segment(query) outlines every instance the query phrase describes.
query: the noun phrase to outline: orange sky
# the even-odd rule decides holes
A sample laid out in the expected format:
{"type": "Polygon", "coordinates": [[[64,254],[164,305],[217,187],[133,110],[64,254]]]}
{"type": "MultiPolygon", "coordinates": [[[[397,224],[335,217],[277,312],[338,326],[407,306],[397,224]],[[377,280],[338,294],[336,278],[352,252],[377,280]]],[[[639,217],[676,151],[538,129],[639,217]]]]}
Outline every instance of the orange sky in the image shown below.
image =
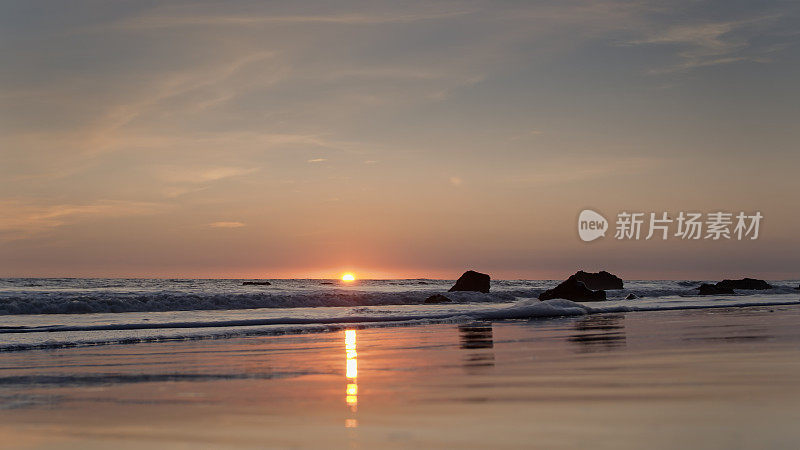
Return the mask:
{"type": "Polygon", "coordinates": [[[428,277],[453,279],[469,267],[501,278],[562,278],[578,269],[615,271],[625,278],[715,278],[750,275],[765,278],[796,278],[799,265],[798,154],[797,6],[768,2],[732,8],[677,1],[668,8],[645,2],[592,1],[519,3],[447,2],[401,5],[393,2],[269,4],[240,1],[220,7],[209,4],[50,5],[47,11],[23,2],[0,13],[6,60],[0,79],[0,276],[297,277],[337,277],[350,270],[362,278],[428,277]],[[755,241],[580,242],[576,232],[577,214],[588,207],[613,219],[618,212],[762,211],[762,236],[755,241]]]}

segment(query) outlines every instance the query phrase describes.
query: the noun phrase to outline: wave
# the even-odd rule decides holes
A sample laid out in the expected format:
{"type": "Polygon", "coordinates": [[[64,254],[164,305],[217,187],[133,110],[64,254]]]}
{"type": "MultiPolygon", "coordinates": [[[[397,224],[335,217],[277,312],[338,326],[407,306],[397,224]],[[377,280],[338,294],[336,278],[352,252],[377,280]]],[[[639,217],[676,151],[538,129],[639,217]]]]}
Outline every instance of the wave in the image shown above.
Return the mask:
{"type": "Polygon", "coordinates": [[[527,299],[500,307],[471,307],[466,305],[448,310],[428,310],[417,308],[407,312],[399,311],[374,311],[370,314],[362,308],[356,308],[345,314],[313,317],[276,317],[252,319],[220,320],[193,320],[155,323],[147,322],[89,325],[58,325],[7,327],[0,330],[7,337],[36,333],[43,337],[36,342],[0,344],[0,351],[16,351],[65,348],[117,344],[127,344],[183,340],[216,339],[249,336],[276,335],[334,331],[352,327],[363,328],[402,326],[436,323],[453,323],[481,321],[525,320],[588,315],[588,314],[746,307],[767,307],[800,305],[800,301],[793,296],[779,295],[750,298],[740,297],[705,299],[701,300],[675,298],[662,302],[627,304],[621,302],[597,303],[590,305],[559,299],[543,301],[527,299]],[[125,336],[116,338],[92,338],[93,333],[139,331],[156,330],[150,334],[125,336]],[[72,336],[87,336],[82,339],[60,340],[47,338],[49,334],[68,333],[72,336]],[[174,332],[189,329],[185,332],[174,332]]]}
{"type": "MultiPolygon", "coordinates": [[[[392,292],[338,291],[336,290],[312,292],[240,293],[235,294],[167,292],[149,293],[116,293],[112,292],[92,293],[39,293],[35,295],[14,295],[0,298],[0,315],[35,314],[72,314],[212,310],[225,310],[271,308],[326,307],[339,307],[422,304],[427,297],[442,291],[436,290],[392,292]]],[[[513,301],[522,294],[539,294],[535,292],[524,291],[485,294],[474,292],[453,292],[446,295],[457,303],[475,302],[498,303],[513,301]]]]}
{"type": "MultiPolygon", "coordinates": [[[[29,286],[31,279],[0,279],[0,284],[6,285],[0,292],[0,315],[73,314],[257,309],[266,308],[345,307],[396,305],[421,305],[427,297],[442,292],[456,304],[473,303],[507,303],[523,298],[535,298],[546,289],[556,285],[558,281],[498,281],[493,284],[491,293],[465,292],[445,292],[452,283],[440,280],[368,281],[357,287],[345,289],[337,285],[335,281],[315,280],[275,280],[270,287],[243,287],[240,282],[229,280],[96,280],[92,279],[40,280],[43,287],[29,286]]],[[[642,298],[659,298],[669,296],[697,297],[696,287],[701,281],[626,282],[626,289],[607,291],[608,300],[622,300],[630,293],[642,298]]],[[[797,282],[784,282],[767,291],[740,291],[741,295],[754,294],[786,294],[797,293],[797,282]]]]}

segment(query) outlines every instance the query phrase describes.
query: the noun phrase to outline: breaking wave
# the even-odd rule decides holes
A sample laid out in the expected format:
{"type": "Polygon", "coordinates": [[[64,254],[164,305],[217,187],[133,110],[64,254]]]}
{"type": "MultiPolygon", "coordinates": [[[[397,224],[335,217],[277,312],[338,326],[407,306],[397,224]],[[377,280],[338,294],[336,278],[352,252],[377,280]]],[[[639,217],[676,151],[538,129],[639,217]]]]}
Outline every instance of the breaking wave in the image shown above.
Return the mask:
{"type": "MultiPolygon", "coordinates": [[[[422,304],[427,297],[441,291],[370,292],[326,291],[322,292],[237,293],[233,294],[166,292],[140,294],[136,293],[77,293],[10,296],[0,298],[0,315],[33,314],[75,314],[206,310],[224,310],[276,308],[327,307],[341,307],[422,304]]],[[[497,303],[513,301],[517,294],[539,294],[534,292],[484,294],[473,292],[456,292],[446,294],[456,303],[474,302],[497,303]]]]}
{"type": "Polygon", "coordinates": [[[193,316],[185,317],[192,320],[156,322],[150,317],[144,320],[99,324],[95,321],[71,324],[56,324],[0,327],[0,333],[6,343],[0,346],[0,351],[13,351],[183,340],[212,339],[265,335],[275,335],[333,331],[351,327],[357,328],[403,326],[436,323],[454,323],[472,321],[524,320],[623,312],[746,307],[769,307],[800,304],[800,300],[794,295],[783,295],[695,299],[673,297],[660,301],[578,303],[560,299],[544,301],[528,299],[493,307],[482,305],[451,305],[447,307],[369,308],[326,308],[320,313],[277,316],[273,313],[265,317],[216,320],[193,316]]]}
{"type": "MultiPolygon", "coordinates": [[[[241,280],[128,280],[106,279],[0,279],[0,315],[73,314],[255,309],[270,308],[345,307],[424,304],[426,297],[442,292],[456,304],[473,303],[492,304],[513,302],[521,298],[536,298],[543,291],[556,285],[558,281],[532,280],[492,281],[492,293],[462,292],[446,292],[453,281],[438,280],[363,280],[350,287],[342,286],[337,280],[272,280],[271,286],[242,286],[241,280]]],[[[695,288],[702,281],[626,281],[626,289],[607,291],[609,300],[623,300],[629,293],[644,298],[658,298],[668,296],[696,296],[695,288]]],[[[797,293],[796,282],[774,283],[775,288],[757,293],[774,294],[797,293]]]]}

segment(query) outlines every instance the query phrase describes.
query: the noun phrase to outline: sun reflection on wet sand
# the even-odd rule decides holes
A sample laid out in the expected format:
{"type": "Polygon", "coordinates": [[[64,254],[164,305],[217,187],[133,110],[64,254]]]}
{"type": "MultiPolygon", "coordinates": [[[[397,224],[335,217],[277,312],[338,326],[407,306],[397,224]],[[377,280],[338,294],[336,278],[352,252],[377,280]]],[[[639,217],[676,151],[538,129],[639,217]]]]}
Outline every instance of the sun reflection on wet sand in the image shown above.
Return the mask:
{"type": "MultiPolygon", "coordinates": [[[[346,367],[346,376],[348,383],[346,389],[345,401],[353,413],[357,411],[358,395],[358,388],[357,381],[358,373],[356,343],[356,329],[345,330],[346,367]]],[[[346,426],[351,427],[357,426],[355,419],[349,420],[346,426]]]]}

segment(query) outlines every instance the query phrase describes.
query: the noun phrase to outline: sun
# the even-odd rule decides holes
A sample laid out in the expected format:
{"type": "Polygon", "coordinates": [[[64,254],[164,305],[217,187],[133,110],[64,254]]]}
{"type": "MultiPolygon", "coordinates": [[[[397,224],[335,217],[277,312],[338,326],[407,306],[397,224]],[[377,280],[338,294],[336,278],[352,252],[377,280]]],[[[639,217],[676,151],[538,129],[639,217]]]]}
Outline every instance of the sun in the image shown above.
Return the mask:
{"type": "Polygon", "coordinates": [[[348,281],[354,281],[355,279],[354,275],[350,273],[346,273],[341,277],[342,281],[350,282],[348,281]]]}

